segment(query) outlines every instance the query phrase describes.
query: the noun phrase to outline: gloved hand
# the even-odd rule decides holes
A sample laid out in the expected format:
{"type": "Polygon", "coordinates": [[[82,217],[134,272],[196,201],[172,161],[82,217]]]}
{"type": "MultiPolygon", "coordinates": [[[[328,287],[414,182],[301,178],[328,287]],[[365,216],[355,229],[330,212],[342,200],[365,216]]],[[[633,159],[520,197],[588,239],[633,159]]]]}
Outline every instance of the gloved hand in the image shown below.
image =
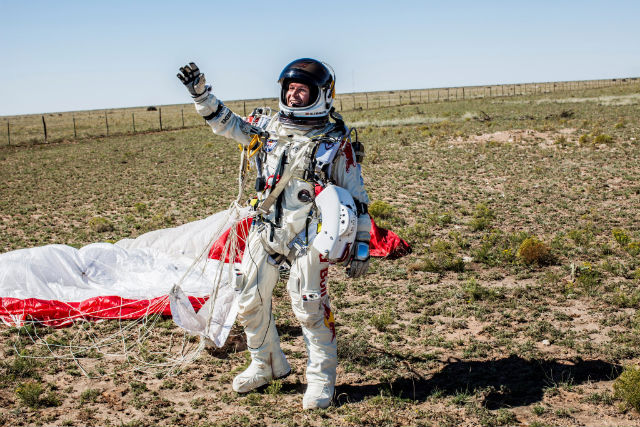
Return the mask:
{"type": "Polygon", "coordinates": [[[346,273],[348,277],[353,278],[361,277],[368,271],[370,255],[369,248],[369,242],[367,241],[356,240],[354,243],[352,255],[350,260],[347,266],[346,273]]]}
{"type": "Polygon", "coordinates": [[[364,208],[358,208],[359,212],[357,223],[357,231],[350,259],[346,264],[347,266],[346,273],[348,277],[355,278],[363,276],[368,269],[370,256],[369,243],[371,236],[370,232],[371,228],[371,219],[367,212],[366,205],[364,205],[364,208]]]}
{"type": "Polygon", "coordinates": [[[192,62],[180,68],[180,72],[177,76],[187,89],[193,98],[196,106],[196,111],[207,120],[213,117],[219,110],[220,104],[215,96],[211,92],[211,87],[206,84],[205,76],[200,71],[195,63],[192,62]]]}
{"type": "Polygon", "coordinates": [[[203,95],[208,94],[211,88],[206,83],[205,75],[201,73],[199,69],[195,63],[191,62],[178,70],[181,72],[176,75],[187,88],[196,103],[203,99],[203,95]]]}

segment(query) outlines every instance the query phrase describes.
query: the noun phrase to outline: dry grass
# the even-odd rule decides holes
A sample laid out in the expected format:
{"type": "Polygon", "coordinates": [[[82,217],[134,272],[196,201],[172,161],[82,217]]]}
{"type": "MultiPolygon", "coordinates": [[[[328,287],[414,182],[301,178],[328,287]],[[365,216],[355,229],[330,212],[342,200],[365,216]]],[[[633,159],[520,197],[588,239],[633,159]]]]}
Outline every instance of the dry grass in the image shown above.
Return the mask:
{"type": "MultiPolygon", "coordinates": [[[[639,414],[614,393],[613,383],[624,367],[640,364],[640,257],[635,249],[640,238],[640,126],[635,105],[571,104],[572,114],[566,113],[567,103],[535,103],[547,93],[529,96],[520,104],[481,99],[352,111],[346,115],[349,122],[397,120],[414,116],[447,118],[443,122],[361,128],[367,152],[363,168],[371,198],[378,202],[383,222],[412,243],[415,252],[399,260],[373,260],[369,276],[349,281],[340,267],[331,268],[330,290],[335,304],[340,361],[336,405],[325,411],[301,412],[305,357],[301,333],[280,283],[273,308],[285,351],[293,366],[293,374],[264,390],[242,396],[231,391],[230,380],[248,362],[241,339],[223,350],[208,353],[176,377],[167,378],[132,372],[124,361],[85,356],[80,363],[100,378],[87,380],[72,362],[43,363],[17,357],[14,350],[35,351],[14,329],[3,329],[0,399],[4,402],[0,424],[149,425],[363,425],[640,425],[639,414]],[[532,235],[549,247],[554,263],[525,263],[517,250],[532,235]],[[419,268],[426,262],[447,267],[446,260],[463,260],[461,268],[419,268]],[[611,136],[611,142],[579,141],[584,134],[611,136]]],[[[49,243],[85,244],[100,240],[114,240],[203,217],[224,208],[235,194],[236,146],[212,135],[205,126],[169,132],[91,139],[80,142],[0,149],[0,239],[3,251],[49,243]],[[91,226],[95,217],[106,219],[113,229],[91,226]]],[[[623,97],[638,92],[638,84],[579,93],[582,98],[623,97]]],[[[43,332],[59,340],[71,329],[43,332]]],[[[95,327],[109,333],[109,321],[95,327]]]]}

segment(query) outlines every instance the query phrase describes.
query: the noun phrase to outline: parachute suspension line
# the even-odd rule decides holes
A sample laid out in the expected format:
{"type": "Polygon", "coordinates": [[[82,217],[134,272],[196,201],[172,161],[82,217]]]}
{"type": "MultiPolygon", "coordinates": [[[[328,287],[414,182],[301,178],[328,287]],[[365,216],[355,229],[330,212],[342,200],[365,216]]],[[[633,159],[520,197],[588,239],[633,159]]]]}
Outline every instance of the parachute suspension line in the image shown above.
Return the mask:
{"type": "MultiPolygon", "coordinates": [[[[20,335],[28,335],[29,342],[44,350],[26,354],[24,344],[14,343],[14,351],[24,358],[65,360],[73,361],[81,373],[90,378],[106,374],[97,374],[95,370],[83,366],[88,354],[95,353],[111,357],[124,357],[130,366],[118,371],[138,373],[148,368],[161,371],[166,375],[176,374],[186,365],[198,358],[204,349],[206,343],[203,337],[197,341],[184,330],[171,331],[168,339],[152,341],[162,318],[162,312],[170,302],[168,297],[149,300],[146,308],[136,314],[142,314],[142,317],[124,322],[121,316],[117,316],[118,324],[107,334],[95,322],[87,321],[74,329],[63,329],[60,339],[42,335],[37,328],[38,322],[27,318],[21,319],[20,335]],[[159,313],[151,314],[157,308],[159,313]]],[[[216,302],[226,279],[232,281],[236,276],[237,262],[241,244],[247,240],[248,228],[241,222],[256,215],[254,210],[247,216],[243,200],[245,188],[254,158],[264,147],[264,135],[253,135],[249,144],[241,149],[238,182],[238,195],[230,205],[228,212],[216,227],[207,243],[175,284],[171,292],[181,287],[202,266],[200,275],[204,275],[209,251],[215,242],[230,226],[229,233],[215,270],[206,272],[212,285],[204,314],[206,319],[204,336],[208,336],[212,328],[216,326],[215,312],[216,302]]],[[[69,305],[70,316],[56,320],[61,325],[78,322],[84,319],[105,320],[114,321],[113,308],[86,313],[69,305]]],[[[122,299],[120,310],[132,303],[122,299]]]]}

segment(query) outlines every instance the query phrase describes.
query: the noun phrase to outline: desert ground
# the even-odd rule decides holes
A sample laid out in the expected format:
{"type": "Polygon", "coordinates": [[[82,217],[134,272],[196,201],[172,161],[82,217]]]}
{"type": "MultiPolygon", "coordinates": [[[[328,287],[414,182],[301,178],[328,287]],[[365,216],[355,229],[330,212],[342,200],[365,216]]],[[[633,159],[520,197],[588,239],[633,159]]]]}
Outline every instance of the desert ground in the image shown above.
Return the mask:
{"type": "MultiPolygon", "coordinates": [[[[378,225],[393,230],[412,245],[412,253],[399,259],[373,259],[368,276],[348,280],[342,266],[331,267],[329,289],[336,314],[339,363],[335,405],[326,410],[302,411],[306,354],[299,326],[291,310],[283,279],[276,289],[273,307],[284,350],[293,368],[292,375],[244,396],[231,391],[231,380],[249,361],[241,329],[236,327],[224,348],[206,350],[197,360],[176,373],[148,370],[127,359],[82,351],[75,360],[52,358],[33,337],[49,342],[68,343],[84,335],[115,334],[122,326],[118,322],[82,323],[61,330],[40,326],[0,327],[0,425],[267,425],[588,426],[640,426],[640,125],[640,82],[620,86],[480,99],[422,102],[418,99],[401,106],[370,105],[343,113],[347,122],[356,125],[367,152],[361,167],[372,203],[370,210],[378,225]]],[[[216,136],[204,125],[160,132],[63,139],[46,144],[32,142],[0,147],[0,251],[58,243],[79,247],[96,241],[114,241],[206,217],[225,208],[236,197],[237,145],[216,136]]],[[[159,318],[148,338],[149,349],[160,345],[171,334],[181,334],[170,318],[159,318]]],[[[186,105],[184,115],[196,114],[186,105]]]]}

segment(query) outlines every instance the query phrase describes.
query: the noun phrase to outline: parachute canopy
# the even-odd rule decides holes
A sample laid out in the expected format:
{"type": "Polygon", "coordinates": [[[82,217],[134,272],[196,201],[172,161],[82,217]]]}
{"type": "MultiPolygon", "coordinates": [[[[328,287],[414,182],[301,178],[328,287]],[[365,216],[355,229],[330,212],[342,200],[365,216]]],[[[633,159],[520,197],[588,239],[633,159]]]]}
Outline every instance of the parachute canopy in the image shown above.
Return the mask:
{"type": "MultiPolygon", "coordinates": [[[[54,327],[68,326],[77,320],[134,319],[156,313],[173,316],[178,324],[194,334],[206,329],[203,322],[211,324],[207,334],[218,346],[223,344],[235,320],[236,312],[233,280],[228,280],[233,264],[229,264],[228,241],[230,234],[237,235],[237,248],[233,261],[239,264],[251,221],[247,207],[234,213],[223,211],[204,219],[173,228],[152,231],[134,239],[124,239],[113,244],[105,243],[91,244],[79,249],[63,245],[50,245],[0,254],[0,320],[9,325],[19,325],[32,320],[54,327]],[[211,316],[196,315],[212,294],[216,296],[211,316]]],[[[371,256],[402,256],[410,251],[409,244],[390,231],[378,228],[372,220],[371,256]]]]}

